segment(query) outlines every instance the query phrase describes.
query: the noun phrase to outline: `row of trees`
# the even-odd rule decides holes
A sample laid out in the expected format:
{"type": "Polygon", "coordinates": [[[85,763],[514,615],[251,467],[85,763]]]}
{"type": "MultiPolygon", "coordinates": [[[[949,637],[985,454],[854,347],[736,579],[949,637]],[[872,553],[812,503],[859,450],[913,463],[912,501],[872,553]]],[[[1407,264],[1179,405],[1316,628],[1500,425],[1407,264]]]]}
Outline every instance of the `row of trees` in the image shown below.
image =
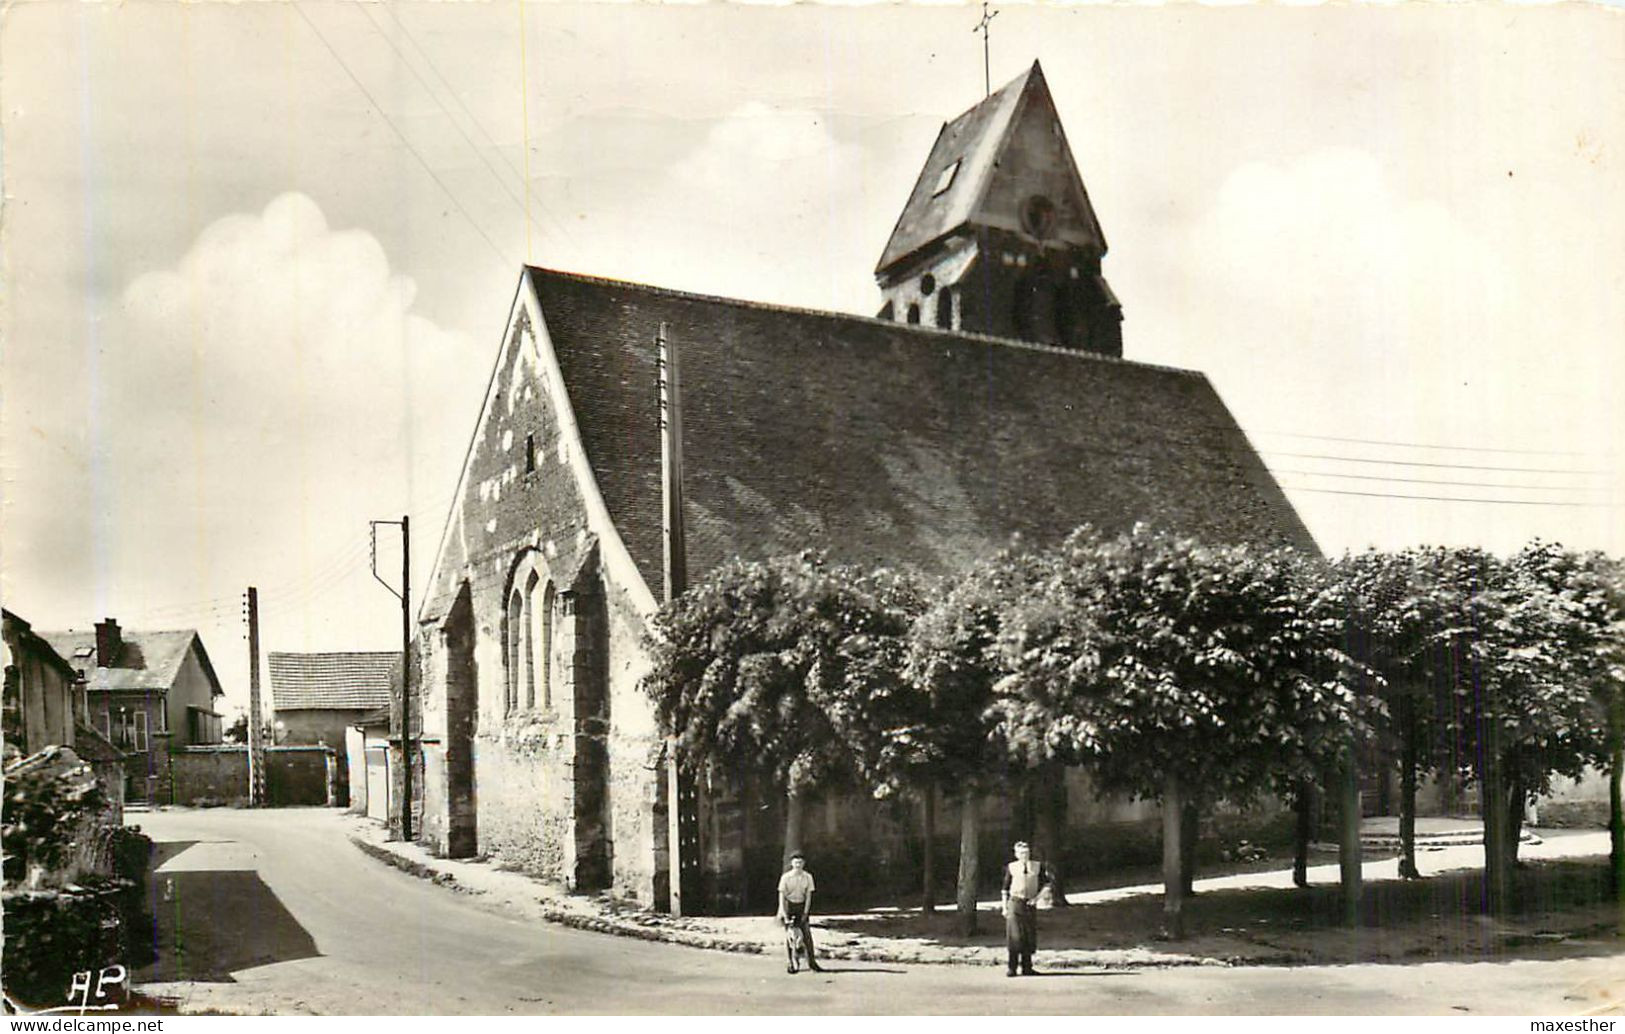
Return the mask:
{"type": "Polygon", "coordinates": [[[1471,548],[1358,554],[1330,563],[1289,550],[1207,545],[1141,528],[1112,537],[1084,527],[1052,549],[1009,549],[951,580],[927,582],[895,572],[835,565],[814,554],[725,564],[660,612],[654,624],[654,666],[645,684],[683,765],[762,777],[787,795],[786,852],[800,846],[803,804],[811,793],[841,790],[922,796],[929,844],[937,791],[962,801],[958,907],[966,930],[975,927],[977,798],[1011,771],[1082,765],[1102,791],[1161,801],[1164,818],[1165,926],[1176,937],[1192,879],[1196,819],[1218,800],[1242,804],[1268,793],[1300,801],[1329,775],[1341,790],[1345,897],[1351,916],[1359,891],[1357,758],[1376,747],[1401,761],[1403,870],[1414,877],[1414,816],[1417,780],[1430,772],[1476,783],[1485,825],[1487,910],[1506,906],[1524,803],[1558,774],[1575,776],[1589,763],[1611,771],[1614,873],[1625,892],[1619,781],[1625,722],[1625,590],[1615,561],[1538,542],[1505,560],[1471,548]]]}

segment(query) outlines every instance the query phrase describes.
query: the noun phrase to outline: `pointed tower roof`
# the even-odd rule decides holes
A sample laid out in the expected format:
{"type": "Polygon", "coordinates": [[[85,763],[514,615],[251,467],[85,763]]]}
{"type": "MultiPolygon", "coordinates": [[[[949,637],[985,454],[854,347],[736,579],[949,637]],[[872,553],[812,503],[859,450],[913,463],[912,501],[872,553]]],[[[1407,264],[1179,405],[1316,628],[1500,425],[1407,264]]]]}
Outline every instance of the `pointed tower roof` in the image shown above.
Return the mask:
{"type": "Polygon", "coordinates": [[[876,267],[877,275],[947,234],[967,224],[1020,231],[1021,225],[1007,200],[993,195],[1021,186],[1010,181],[1050,166],[1044,192],[1061,204],[1053,236],[1067,243],[1105,253],[1105,241],[1074,163],[1039,62],[943,127],[876,267]],[[1023,146],[1038,140],[1052,140],[1059,150],[1058,161],[1027,160],[1023,146]]]}

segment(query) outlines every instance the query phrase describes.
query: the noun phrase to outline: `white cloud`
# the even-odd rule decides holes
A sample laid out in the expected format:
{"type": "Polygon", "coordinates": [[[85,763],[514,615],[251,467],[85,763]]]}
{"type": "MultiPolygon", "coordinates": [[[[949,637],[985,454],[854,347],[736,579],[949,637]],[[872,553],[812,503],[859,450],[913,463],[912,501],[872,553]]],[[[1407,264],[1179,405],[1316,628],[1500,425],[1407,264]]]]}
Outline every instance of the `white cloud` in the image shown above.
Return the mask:
{"type": "MultiPolygon", "coordinates": [[[[264,649],[371,648],[391,645],[400,621],[387,592],[370,581],[365,546],[368,520],[413,513],[415,582],[423,586],[488,366],[468,341],[413,312],[414,283],[393,271],[380,243],[364,230],[331,228],[317,204],[302,194],[285,194],[256,214],[231,214],[208,227],[173,267],[145,273],[127,284],[86,374],[93,404],[77,471],[95,514],[98,596],[133,628],[166,623],[167,610],[143,619],[142,607],[181,603],[258,583],[265,601],[264,649]]],[[[235,694],[247,672],[234,640],[236,607],[210,614],[180,613],[199,624],[235,694]]],[[[398,552],[379,566],[398,572],[398,552]]]]}
{"type": "Polygon", "coordinates": [[[694,142],[658,176],[640,179],[636,190],[590,205],[594,215],[573,262],[617,277],[709,293],[721,293],[816,307],[866,308],[873,293],[866,278],[884,239],[873,215],[861,201],[867,157],[863,147],[833,126],[826,111],[749,101],[697,133],[686,123],[682,133],[694,142]],[[696,247],[704,245],[704,262],[696,262],[696,247]]]}

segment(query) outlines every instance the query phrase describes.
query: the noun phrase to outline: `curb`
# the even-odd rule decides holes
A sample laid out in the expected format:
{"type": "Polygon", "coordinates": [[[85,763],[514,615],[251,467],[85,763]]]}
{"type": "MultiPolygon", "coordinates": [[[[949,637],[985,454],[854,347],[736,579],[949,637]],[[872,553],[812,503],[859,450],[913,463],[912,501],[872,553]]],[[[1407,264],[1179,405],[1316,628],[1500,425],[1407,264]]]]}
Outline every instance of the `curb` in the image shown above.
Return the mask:
{"type": "MultiPolygon", "coordinates": [[[[536,899],[542,910],[541,918],[548,922],[583,930],[649,941],[672,943],[689,947],[749,954],[762,954],[765,948],[758,942],[730,940],[680,930],[662,929],[641,924],[586,914],[553,903],[544,897],[536,899]]],[[[366,855],[408,874],[463,893],[477,893],[457,882],[454,875],[438,871],[428,865],[400,855],[387,848],[352,834],[347,838],[366,855]]]]}
{"type": "MultiPolygon", "coordinates": [[[[758,940],[738,940],[670,927],[657,913],[641,913],[642,921],[590,914],[556,904],[547,897],[536,897],[544,921],[586,931],[653,942],[667,943],[696,949],[755,955],[767,954],[769,947],[758,940]]],[[[988,968],[1003,965],[1002,957],[979,958],[980,949],[968,948],[955,949],[959,957],[922,957],[912,953],[837,945],[819,945],[818,956],[823,959],[872,962],[901,965],[938,965],[988,968]]],[[[1229,967],[1231,962],[1194,956],[1170,956],[1142,962],[1108,961],[1060,958],[1046,958],[1046,970],[1094,970],[1125,973],[1134,970],[1214,966],[1229,967]]],[[[457,882],[454,874],[443,872],[353,834],[346,835],[366,855],[408,874],[462,893],[481,893],[457,882]]]]}

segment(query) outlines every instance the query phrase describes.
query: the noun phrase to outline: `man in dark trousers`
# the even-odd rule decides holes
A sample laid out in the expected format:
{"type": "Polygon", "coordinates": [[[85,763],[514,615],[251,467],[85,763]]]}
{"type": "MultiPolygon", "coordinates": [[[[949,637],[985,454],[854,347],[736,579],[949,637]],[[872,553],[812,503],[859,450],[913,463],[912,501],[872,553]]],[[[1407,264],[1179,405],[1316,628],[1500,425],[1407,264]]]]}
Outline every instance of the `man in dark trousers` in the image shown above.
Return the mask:
{"type": "Polygon", "coordinates": [[[1032,958],[1037,946],[1037,899],[1043,887],[1053,882],[1053,877],[1042,863],[1031,861],[1029,844],[1023,840],[1014,844],[1015,861],[1006,864],[1002,886],[1002,894],[1007,936],[1007,976],[1035,975],[1032,958]]]}

